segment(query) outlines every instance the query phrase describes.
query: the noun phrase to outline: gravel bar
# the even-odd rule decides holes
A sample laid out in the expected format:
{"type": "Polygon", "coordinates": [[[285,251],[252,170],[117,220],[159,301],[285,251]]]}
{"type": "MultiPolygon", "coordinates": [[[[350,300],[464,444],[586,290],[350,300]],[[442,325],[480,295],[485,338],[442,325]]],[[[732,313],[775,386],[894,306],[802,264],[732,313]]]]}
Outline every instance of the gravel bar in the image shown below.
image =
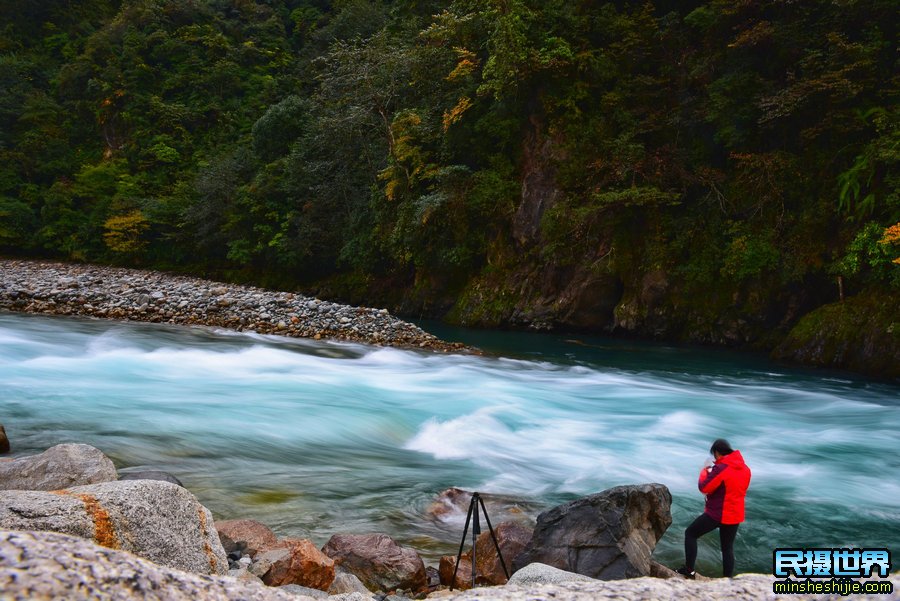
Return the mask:
{"type": "Polygon", "coordinates": [[[350,306],[292,293],[211,281],[192,277],[159,272],[91,265],[21,260],[0,260],[0,309],[32,313],[80,316],[170,324],[215,326],[235,330],[306,338],[350,341],[374,345],[424,349],[441,352],[474,352],[461,343],[448,343],[412,324],[394,317],[385,309],[350,306]]]}

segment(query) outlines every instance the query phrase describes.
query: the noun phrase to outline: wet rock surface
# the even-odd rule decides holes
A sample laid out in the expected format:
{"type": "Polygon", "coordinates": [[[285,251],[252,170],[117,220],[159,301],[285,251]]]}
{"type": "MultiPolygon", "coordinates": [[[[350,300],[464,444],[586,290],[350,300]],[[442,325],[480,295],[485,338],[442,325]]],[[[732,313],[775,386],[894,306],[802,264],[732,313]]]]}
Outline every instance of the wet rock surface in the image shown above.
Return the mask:
{"type": "Polygon", "coordinates": [[[281,292],[158,272],[98,266],[15,260],[0,260],[0,309],[43,314],[86,316],[158,323],[217,326],[236,330],[305,338],[343,340],[386,346],[426,349],[445,352],[472,350],[459,343],[445,342],[414,325],[394,317],[385,309],[348,306],[289,292],[281,292]]]}

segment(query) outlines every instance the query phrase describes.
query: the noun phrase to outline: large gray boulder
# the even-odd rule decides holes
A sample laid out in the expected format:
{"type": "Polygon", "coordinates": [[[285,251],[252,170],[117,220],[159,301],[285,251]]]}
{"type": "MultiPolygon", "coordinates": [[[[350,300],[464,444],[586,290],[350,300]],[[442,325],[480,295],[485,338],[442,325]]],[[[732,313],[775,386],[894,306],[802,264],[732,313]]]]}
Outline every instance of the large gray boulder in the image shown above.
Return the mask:
{"type": "Polygon", "coordinates": [[[228,562],[213,523],[212,515],[190,492],[174,484],[150,480],[99,483],[53,492],[33,491],[0,491],[0,529],[52,531],[88,539],[108,548],[125,550],[165,566],[205,574],[224,574],[228,569],[228,562]]]}
{"type": "Polygon", "coordinates": [[[532,539],[514,562],[514,571],[536,562],[601,580],[612,580],[651,575],[651,554],[658,541],[671,523],[671,493],[663,484],[646,484],[637,486],[620,486],[554,508],[539,515],[532,539]]]}
{"type": "Polygon", "coordinates": [[[158,565],[127,552],[112,550],[83,539],[55,533],[0,530],[0,598],[5,600],[44,601],[64,599],[68,601],[133,601],[227,601],[239,599],[243,601],[301,601],[305,598],[257,584],[241,582],[234,578],[194,574],[158,565]]]}
{"type": "Polygon", "coordinates": [[[113,462],[99,450],[91,446],[83,444],[59,444],[38,455],[20,457],[8,462],[0,462],[0,490],[34,490],[49,491],[84,485],[113,481],[118,478],[113,462]]]}
{"type": "Polygon", "coordinates": [[[333,536],[322,549],[323,553],[334,560],[336,566],[355,575],[370,590],[388,591],[398,589],[419,591],[427,587],[427,579],[424,563],[416,551],[410,548],[402,547],[385,534],[338,534],[333,536]]]}

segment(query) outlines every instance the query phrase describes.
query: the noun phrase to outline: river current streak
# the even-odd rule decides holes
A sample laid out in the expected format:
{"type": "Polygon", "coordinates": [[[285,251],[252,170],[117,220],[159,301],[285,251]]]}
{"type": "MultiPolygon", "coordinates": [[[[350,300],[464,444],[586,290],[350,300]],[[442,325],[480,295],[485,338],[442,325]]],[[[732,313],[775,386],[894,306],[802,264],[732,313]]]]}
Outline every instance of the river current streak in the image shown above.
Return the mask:
{"type": "MultiPolygon", "coordinates": [[[[741,449],[753,471],[746,524],[741,527],[736,548],[739,571],[769,572],[774,547],[895,547],[900,539],[900,461],[897,456],[900,421],[900,387],[826,373],[783,369],[745,355],[603,341],[507,334],[497,345],[518,345],[518,358],[424,353],[344,343],[318,342],[211,330],[0,313],[0,421],[6,425],[16,455],[34,453],[61,442],[84,442],[101,448],[124,470],[148,465],[174,473],[220,519],[247,517],[267,523],[281,535],[308,537],[321,547],[334,532],[385,532],[420,550],[429,563],[455,551],[464,515],[431,513],[436,493],[453,486],[501,496],[490,508],[494,524],[510,518],[530,522],[542,508],[620,484],[662,482],[674,492],[673,523],[657,550],[657,559],[676,568],[681,560],[682,532],[704,503],[694,480],[712,439],[722,436],[741,449]]],[[[716,575],[717,551],[712,535],[701,549],[700,569],[716,575]]]]}

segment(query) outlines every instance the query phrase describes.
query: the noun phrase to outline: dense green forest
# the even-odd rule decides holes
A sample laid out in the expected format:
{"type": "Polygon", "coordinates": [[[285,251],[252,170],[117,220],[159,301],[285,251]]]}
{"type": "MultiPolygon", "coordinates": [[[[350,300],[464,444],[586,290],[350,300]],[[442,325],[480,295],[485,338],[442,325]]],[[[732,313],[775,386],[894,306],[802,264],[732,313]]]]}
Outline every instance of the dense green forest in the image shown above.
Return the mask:
{"type": "Polygon", "coordinates": [[[896,312],[900,283],[900,81],[896,0],[714,0],[710,1],[412,0],[0,0],[5,23],[0,31],[0,253],[176,270],[302,290],[470,324],[582,329],[707,342],[774,346],[804,314],[841,298],[871,300],[896,312]]]}

